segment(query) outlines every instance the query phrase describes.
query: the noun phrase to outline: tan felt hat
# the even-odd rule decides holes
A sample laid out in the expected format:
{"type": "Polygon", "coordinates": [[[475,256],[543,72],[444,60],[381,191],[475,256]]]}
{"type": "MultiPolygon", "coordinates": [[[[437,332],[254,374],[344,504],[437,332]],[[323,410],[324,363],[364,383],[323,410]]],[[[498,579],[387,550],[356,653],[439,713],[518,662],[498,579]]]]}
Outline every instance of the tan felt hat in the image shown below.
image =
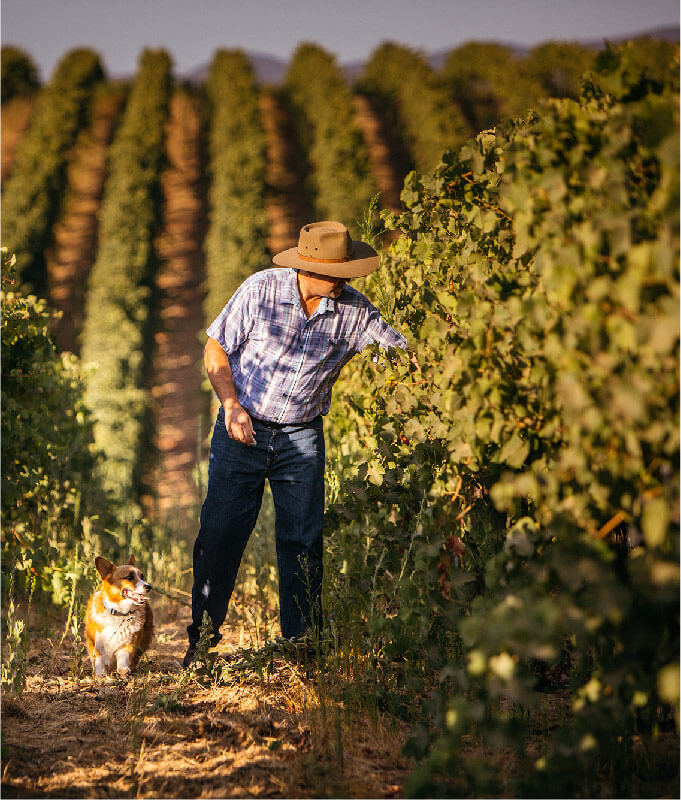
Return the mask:
{"type": "Polygon", "coordinates": [[[279,266],[292,267],[331,277],[353,278],[366,275],[374,271],[379,265],[378,253],[369,245],[361,241],[353,241],[346,226],[341,223],[332,221],[322,221],[304,225],[300,231],[298,245],[277,254],[273,257],[273,262],[279,266]]]}

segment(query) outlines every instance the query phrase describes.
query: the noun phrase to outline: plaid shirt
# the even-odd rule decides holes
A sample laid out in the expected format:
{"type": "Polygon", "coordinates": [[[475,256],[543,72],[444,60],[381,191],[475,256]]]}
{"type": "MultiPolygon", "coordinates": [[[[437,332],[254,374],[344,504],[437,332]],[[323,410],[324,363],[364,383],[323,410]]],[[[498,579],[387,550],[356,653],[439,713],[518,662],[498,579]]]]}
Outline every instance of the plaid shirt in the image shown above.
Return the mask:
{"type": "Polygon", "coordinates": [[[337,299],[323,297],[315,312],[308,319],[302,308],[297,286],[297,272],[293,269],[267,269],[256,273],[245,280],[207,331],[208,336],[218,341],[228,356],[234,383],[240,403],[248,413],[259,419],[286,424],[310,421],[319,415],[328,413],[333,386],[343,366],[355,355],[375,341],[385,349],[392,347],[406,348],[406,339],[383,320],[378,310],[358,291],[347,285],[337,299]]]}

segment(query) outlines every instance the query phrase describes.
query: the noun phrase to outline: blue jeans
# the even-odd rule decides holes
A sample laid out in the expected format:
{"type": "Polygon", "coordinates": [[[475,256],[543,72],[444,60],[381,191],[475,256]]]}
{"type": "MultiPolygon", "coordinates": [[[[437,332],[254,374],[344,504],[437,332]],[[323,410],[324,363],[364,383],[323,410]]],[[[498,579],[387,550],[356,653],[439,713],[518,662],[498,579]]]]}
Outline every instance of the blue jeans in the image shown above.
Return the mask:
{"type": "Polygon", "coordinates": [[[275,531],[279,578],[280,616],[282,636],[296,636],[321,623],[322,537],[324,502],[324,467],[325,453],[322,417],[301,424],[273,425],[253,419],[256,444],[248,446],[229,438],[224,423],[224,410],[221,406],[216,420],[211,443],[207,494],[201,510],[200,529],[194,545],[193,560],[192,623],[187,627],[190,644],[198,641],[203,612],[207,611],[212,623],[214,645],[221,639],[219,629],[224,620],[244,550],[258,517],[266,478],[269,480],[275,507],[275,531]]]}

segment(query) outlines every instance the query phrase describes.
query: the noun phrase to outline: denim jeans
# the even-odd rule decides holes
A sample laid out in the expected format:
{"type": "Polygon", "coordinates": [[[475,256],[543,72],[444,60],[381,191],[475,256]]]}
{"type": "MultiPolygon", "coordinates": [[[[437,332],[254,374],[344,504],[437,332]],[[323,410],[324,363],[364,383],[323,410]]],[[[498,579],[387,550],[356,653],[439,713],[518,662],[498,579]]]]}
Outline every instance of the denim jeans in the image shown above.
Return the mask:
{"type": "Polygon", "coordinates": [[[266,478],[269,479],[275,507],[275,532],[279,577],[280,616],[282,636],[293,637],[321,622],[322,536],[324,501],[324,442],[322,417],[301,424],[273,425],[253,419],[256,444],[249,446],[229,438],[224,423],[224,410],[221,406],[216,420],[211,443],[207,494],[201,510],[200,529],[194,545],[193,558],[192,621],[187,629],[190,643],[197,642],[204,610],[208,612],[213,628],[213,645],[221,639],[219,629],[224,620],[244,550],[258,517],[266,478]]]}

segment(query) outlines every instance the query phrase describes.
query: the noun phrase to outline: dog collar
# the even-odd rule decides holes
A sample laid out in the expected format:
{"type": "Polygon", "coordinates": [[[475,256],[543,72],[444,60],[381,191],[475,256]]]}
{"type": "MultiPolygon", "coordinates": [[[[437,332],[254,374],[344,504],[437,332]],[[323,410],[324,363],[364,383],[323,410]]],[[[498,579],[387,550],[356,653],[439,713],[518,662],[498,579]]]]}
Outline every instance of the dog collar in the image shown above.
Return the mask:
{"type": "Polygon", "coordinates": [[[127,613],[119,611],[108,599],[105,594],[102,594],[102,600],[105,607],[110,614],[116,616],[121,616],[125,617],[127,616],[131,616],[132,612],[127,612],[127,613]]]}

